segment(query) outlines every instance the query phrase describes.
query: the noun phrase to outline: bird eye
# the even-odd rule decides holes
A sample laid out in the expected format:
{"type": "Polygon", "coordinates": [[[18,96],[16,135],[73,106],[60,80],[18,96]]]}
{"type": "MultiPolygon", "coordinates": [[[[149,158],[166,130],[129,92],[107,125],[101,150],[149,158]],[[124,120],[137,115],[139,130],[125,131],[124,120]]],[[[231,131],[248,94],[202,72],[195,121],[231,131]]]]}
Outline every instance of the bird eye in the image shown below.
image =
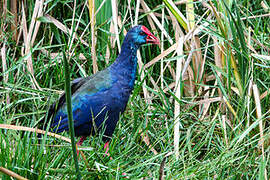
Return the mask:
{"type": "Polygon", "coordinates": [[[141,30],[140,35],[144,35],[146,34],[142,31],[141,30]]]}

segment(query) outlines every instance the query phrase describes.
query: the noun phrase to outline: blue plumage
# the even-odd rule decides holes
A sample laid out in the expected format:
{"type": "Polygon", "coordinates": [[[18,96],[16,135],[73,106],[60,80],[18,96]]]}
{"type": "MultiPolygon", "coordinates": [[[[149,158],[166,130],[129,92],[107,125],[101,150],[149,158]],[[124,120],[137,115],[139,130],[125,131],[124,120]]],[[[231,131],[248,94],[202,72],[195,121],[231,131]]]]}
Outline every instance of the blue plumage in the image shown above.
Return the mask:
{"type": "MultiPolygon", "coordinates": [[[[72,93],[72,106],[75,134],[77,136],[86,136],[94,134],[102,129],[103,125],[105,129],[104,138],[111,136],[119,119],[119,115],[123,113],[125,109],[130,95],[133,89],[136,76],[137,62],[137,50],[142,44],[149,43],[158,44],[159,42],[157,38],[144,26],[134,26],[127,34],[122,45],[121,52],[113,64],[107,68],[89,77],[75,79],[72,83],[71,89],[72,93]]],[[[50,131],[57,132],[69,131],[68,124],[65,95],[62,95],[59,100],[51,106],[47,118],[52,118],[50,131]]]]}

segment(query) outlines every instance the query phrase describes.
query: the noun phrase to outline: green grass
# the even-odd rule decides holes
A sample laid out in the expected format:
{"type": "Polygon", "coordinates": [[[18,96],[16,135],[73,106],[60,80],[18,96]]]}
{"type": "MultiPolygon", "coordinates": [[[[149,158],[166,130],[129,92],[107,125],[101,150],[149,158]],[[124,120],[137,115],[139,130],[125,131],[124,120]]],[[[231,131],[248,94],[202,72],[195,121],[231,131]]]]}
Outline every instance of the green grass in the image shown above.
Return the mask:
{"type": "MultiPolygon", "coordinates": [[[[270,156],[269,149],[270,130],[269,126],[270,114],[270,62],[269,58],[270,46],[269,28],[270,18],[260,16],[269,13],[269,2],[264,1],[242,1],[211,2],[215,10],[210,11],[211,3],[207,1],[207,7],[198,1],[194,2],[195,23],[199,25],[208,22],[208,26],[193,38],[184,43],[184,55],[178,56],[174,51],[163,58],[164,66],[169,63],[163,73],[161,83],[161,60],[144,70],[144,77],[140,77],[142,72],[138,71],[134,89],[125,112],[121,117],[110,143],[110,158],[104,154],[102,135],[88,138],[81,147],[86,158],[86,162],[80,155],[79,166],[82,179],[121,179],[125,177],[132,179],[158,179],[160,175],[160,167],[164,159],[165,163],[162,173],[166,179],[264,179],[266,170],[269,179],[270,156]],[[173,84],[176,77],[177,63],[181,56],[186,60],[192,50],[199,53],[190,62],[189,76],[185,76],[181,84],[182,98],[176,97],[173,84]],[[176,116],[180,118],[180,132],[179,157],[174,156],[174,125],[176,116]],[[257,115],[258,105],[255,101],[255,93],[251,84],[257,86],[262,97],[260,103],[262,115],[257,115]],[[227,103],[222,100],[212,103],[204,113],[208,101],[218,97],[226,99],[227,103]],[[180,104],[180,114],[175,114],[175,100],[180,104]],[[149,137],[149,147],[142,138],[141,132],[149,137]],[[151,104],[146,103],[145,91],[150,94],[151,104]],[[264,143],[262,148],[260,133],[263,133],[264,143]],[[199,42],[199,46],[192,47],[194,42],[199,42]],[[154,155],[152,147],[159,153],[154,155]],[[261,2],[265,4],[268,9],[262,7],[261,2]],[[195,104],[205,99],[205,103],[195,104]],[[202,64],[205,58],[205,64],[201,70],[202,64]],[[254,18],[247,18],[251,16],[259,16],[254,18]],[[201,63],[198,68],[195,63],[201,63]],[[198,76],[202,70],[203,76],[198,76]],[[217,53],[224,53],[218,57],[217,53]]],[[[52,23],[47,22],[46,17],[40,18],[41,24],[30,50],[31,54],[21,54],[25,49],[25,40],[21,34],[17,45],[13,38],[14,32],[11,27],[14,17],[8,11],[0,21],[1,27],[5,27],[0,30],[0,47],[6,58],[1,55],[0,94],[0,124],[9,124],[28,127],[34,127],[45,116],[50,104],[56,100],[64,89],[65,80],[63,58],[59,55],[53,56],[69,43],[60,44],[62,31],[52,23]],[[42,90],[33,87],[29,70],[26,65],[29,56],[32,57],[34,76],[42,90]]],[[[75,165],[73,160],[71,144],[50,136],[44,136],[39,143],[36,133],[23,132],[16,130],[0,129],[0,166],[10,170],[28,179],[76,179],[75,165]]],[[[79,38],[86,28],[83,39],[90,47],[75,39],[69,46],[74,53],[70,56],[69,65],[71,79],[93,74],[93,64],[91,52],[91,28],[86,26],[90,20],[88,7],[83,8],[85,2],[78,2],[73,19],[73,1],[52,1],[47,3],[47,8],[43,11],[70,28],[74,19],[74,32],[79,38]],[[80,57],[82,53],[86,59],[80,57]]],[[[111,2],[107,0],[104,7],[100,11],[103,15],[98,14],[95,29],[97,33],[96,53],[98,69],[101,70],[109,66],[117,56],[119,51],[116,44],[112,44],[108,38],[115,37],[110,31],[112,16],[111,2]],[[109,47],[109,63],[106,62],[107,48],[107,43],[109,47]]],[[[118,3],[118,13],[125,26],[118,29],[120,41],[124,38],[123,27],[127,30],[131,27],[131,18],[134,23],[136,7],[136,1],[131,1],[130,8],[127,0],[118,3]]],[[[179,32],[173,28],[178,26],[185,35],[189,33],[180,25],[176,23],[181,16],[177,16],[176,21],[170,21],[177,11],[171,17],[165,8],[165,17],[163,26],[175,43],[179,32]]],[[[159,47],[145,44],[140,50],[142,62],[146,64],[162,53],[159,47]]],[[[160,22],[161,9],[166,7],[160,1],[145,1],[160,22]]],[[[138,20],[152,31],[147,14],[141,4],[138,20]]],[[[35,1],[28,1],[26,12],[27,27],[29,31],[35,1]]],[[[186,16],[186,5],[176,5],[182,13],[186,16]]],[[[170,48],[171,44],[164,37],[164,50],[170,48]]],[[[0,179],[13,179],[8,175],[0,172],[0,179]]],[[[161,37],[161,31],[154,21],[157,30],[153,32],[161,37]]],[[[16,16],[21,17],[21,8],[19,6],[16,16]]],[[[96,1],[96,10],[102,2],[96,1]]],[[[66,34],[66,43],[71,39],[66,34]]],[[[62,133],[63,136],[69,137],[68,133],[62,133]]],[[[10,8],[10,0],[7,7],[10,8]]]]}

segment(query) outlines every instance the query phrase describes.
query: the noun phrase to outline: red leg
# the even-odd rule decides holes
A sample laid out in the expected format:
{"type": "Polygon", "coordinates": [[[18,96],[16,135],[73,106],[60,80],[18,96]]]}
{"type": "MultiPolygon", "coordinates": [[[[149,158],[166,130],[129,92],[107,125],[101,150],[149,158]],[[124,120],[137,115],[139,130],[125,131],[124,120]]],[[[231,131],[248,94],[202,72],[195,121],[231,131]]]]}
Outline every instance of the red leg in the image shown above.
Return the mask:
{"type": "Polygon", "coordinates": [[[80,146],[86,138],[86,136],[82,136],[78,142],[77,145],[80,146]]]}
{"type": "MultiPolygon", "coordinates": [[[[110,156],[109,152],[108,154],[109,146],[109,141],[104,144],[105,153],[104,157],[105,155],[110,156]]],[[[122,173],[122,174],[126,180],[126,178],[129,178],[125,175],[128,175],[126,173],[122,173]]],[[[112,160],[112,157],[110,157],[110,160],[112,160]]]]}
{"type": "MultiPolygon", "coordinates": [[[[78,146],[81,146],[83,142],[86,138],[86,136],[82,136],[78,142],[77,145],[77,147],[78,149],[78,146]]],[[[77,149],[77,155],[78,157],[79,155],[79,150],[77,149]]]]}
{"type": "Polygon", "coordinates": [[[109,152],[108,154],[109,146],[109,141],[104,144],[105,154],[108,156],[110,156],[109,152]]]}

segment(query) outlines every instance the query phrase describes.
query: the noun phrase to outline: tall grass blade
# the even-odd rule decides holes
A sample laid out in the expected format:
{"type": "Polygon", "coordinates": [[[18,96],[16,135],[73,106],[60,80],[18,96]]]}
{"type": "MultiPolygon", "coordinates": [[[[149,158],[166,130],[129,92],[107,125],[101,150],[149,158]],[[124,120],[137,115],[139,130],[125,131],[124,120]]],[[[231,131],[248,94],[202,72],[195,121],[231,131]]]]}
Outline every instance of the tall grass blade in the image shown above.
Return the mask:
{"type": "Polygon", "coordinates": [[[183,15],[171,0],[163,0],[163,1],[168,8],[176,18],[183,28],[187,31],[188,31],[187,21],[185,17],[183,15]]]}
{"type": "Polygon", "coordinates": [[[66,57],[65,52],[66,54],[65,48],[63,48],[62,53],[63,53],[63,57],[65,74],[65,92],[67,108],[68,116],[68,121],[69,129],[71,140],[73,156],[75,164],[76,172],[77,179],[80,180],[81,178],[81,176],[79,168],[78,159],[76,151],[75,135],[73,118],[72,109],[71,94],[70,79],[69,64],[66,57]]]}

